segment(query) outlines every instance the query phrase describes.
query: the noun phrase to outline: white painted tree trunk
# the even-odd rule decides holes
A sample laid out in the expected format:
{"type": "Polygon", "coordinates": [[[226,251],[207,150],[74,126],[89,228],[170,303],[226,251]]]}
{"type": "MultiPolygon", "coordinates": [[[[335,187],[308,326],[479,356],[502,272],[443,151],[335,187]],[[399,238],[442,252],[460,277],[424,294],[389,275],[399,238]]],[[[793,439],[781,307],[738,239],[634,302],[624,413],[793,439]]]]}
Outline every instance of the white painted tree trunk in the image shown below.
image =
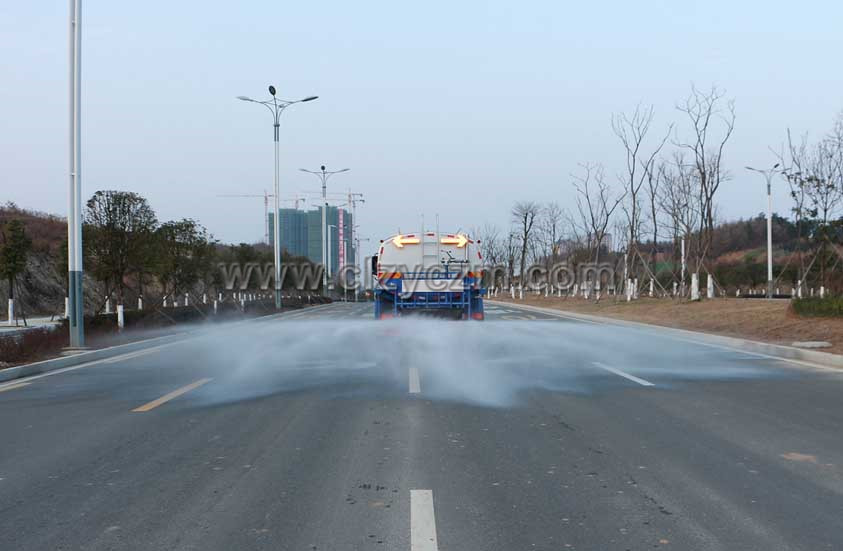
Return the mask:
{"type": "Polygon", "coordinates": [[[691,300],[695,301],[700,299],[699,288],[699,274],[694,272],[691,276],[691,300]]]}
{"type": "Polygon", "coordinates": [[[649,283],[649,295],[652,299],[654,296],[654,281],[652,278],[649,283]]]}
{"type": "Polygon", "coordinates": [[[69,297],[65,297],[65,309],[64,318],[69,318],[69,297]]]}
{"type": "Polygon", "coordinates": [[[14,303],[14,299],[9,298],[8,301],[8,325],[11,326],[15,325],[14,303]]]}
{"type": "Polygon", "coordinates": [[[203,293],[203,304],[207,304],[207,293],[203,293]]]}
{"type": "Polygon", "coordinates": [[[213,302],[213,308],[215,316],[217,314],[218,306],[218,302],[219,301],[215,300],[213,302]]]}
{"type": "Polygon", "coordinates": [[[121,304],[117,304],[117,319],[118,329],[121,330],[125,327],[124,313],[124,306],[121,304]]]}
{"type": "Polygon", "coordinates": [[[709,299],[713,299],[714,297],[714,280],[711,274],[707,274],[707,298],[709,299]]]}
{"type": "Polygon", "coordinates": [[[111,312],[111,305],[110,298],[107,297],[105,303],[105,314],[110,314],[111,312]]]}
{"type": "Polygon", "coordinates": [[[138,297],[137,306],[138,310],[143,310],[143,301],[142,297],[138,297]]]}

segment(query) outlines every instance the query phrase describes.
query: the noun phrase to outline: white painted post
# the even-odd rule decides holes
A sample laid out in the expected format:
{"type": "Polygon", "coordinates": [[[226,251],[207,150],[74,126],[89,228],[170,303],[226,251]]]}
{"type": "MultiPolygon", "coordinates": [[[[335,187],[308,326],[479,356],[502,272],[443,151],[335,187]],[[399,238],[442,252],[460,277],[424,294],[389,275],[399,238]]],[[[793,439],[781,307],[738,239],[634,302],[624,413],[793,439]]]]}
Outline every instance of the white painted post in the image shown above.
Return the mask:
{"type": "Polygon", "coordinates": [[[652,299],[654,296],[654,281],[652,278],[649,283],[649,295],[652,299]]]}
{"type": "Polygon", "coordinates": [[[707,274],[707,298],[709,299],[713,299],[714,297],[714,280],[711,274],[707,274]]]}
{"type": "Polygon", "coordinates": [[[117,318],[118,330],[122,331],[125,325],[124,316],[124,308],[123,304],[117,304],[117,318]]]}
{"type": "Polygon", "coordinates": [[[241,309],[241,310],[245,310],[245,299],[241,297],[240,301],[241,309]]]}
{"type": "Polygon", "coordinates": [[[630,302],[632,298],[632,286],[630,278],[626,278],[625,281],[626,282],[625,286],[625,290],[626,302],[630,302]]]}
{"type": "Polygon", "coordinates": [[[824,286],[820,286],[819,292],[819,296],[820,298],[824,298],[825,293],[825,289],[824,286]]]}
{"type": "Polygon", "coordinates": [[[69,318],[69,297],[65,297],[65,311],[64,316],[65,318],[69,318]]]}
{"type": "Polygon", "coordinates": [[[572,296],[575,297],[578,295],[579,291],[579,285],[580,284],[576,283],[573,285],[572,296]]]}
{"type": "Polygon", "coordinates": [[[213,310],[215,315],[217,314],[218,304],[218,300],[214,300],[213,303],[213,310]]]}
{"type": "Polygon", "coordinates": [[[106,297],[105,308],[105,314],[110,314],[111,312],[111,308],[110,297],[106,297]]]}
{"type": "Polygon", "coordinates": [[[142,297],[139,296],[137,302],[137,308],[138,310],[142,310],[143,308],[143,301],[142,297]]]}
{"type": "Polygon", "coordinates": [[[185,293],[184,298],[184,305],[187,306],[189,305],[189,297],[188,293],[185,293]]]}
{"type": "Polygon", "coordinates": [[[512,285],[510,285],[510,291],[511,297],[514,301],[515,297],[515,293],[514,286],[512,285]]]}
{"type": "Polygon", "coordinates": [[[221,301],[223,300],[223,296],[222,293],[218,293],[218,299],[216,300],[221,301]]]}
{"type": "Polygon", "coordinates": [[[802,281],[800,280],[798,281],[797,292],[797,298],[801,299],[802,297],[802,281]]]}
{"type": "Polygon", "coordinates": [[[694,301],[700,300],[699,287],[699,274],[695,272],[695,273],[691,274],[691,300],[694,301]]]}
{"type": "Polygon", "coordinates": [[[207,293],[203,293],[203,304],[207,304],[207,293]]]}
{"type": "Polygon", "coordinates": [[[672,295],[675,297],[677,294],[677,289],[678,285],[676,281],[674,281],[673,284],[672,295]]]}
{"type": "Polygon", "coordinates": [[[736,290],[736,298],[739,297],[740,297],[740,290],[739,286],[736,290]]]}
{"type": "Polygon", "coordinates": [[[9,298],[11,299],[8,299],[8,325],[11,326],[15,325],[14,310],[14,299],[9,298]]]}
{"type": "Polygon", "coordinates": [[[633,297],[635,300],[639,299],[639,283],[638,278],[634,278],[633,283],[633,297]]]}
{"type": "Polygon", "coordinates": [[[524,299],[523,286],[524,285],[519,284],[519,300],[523,300],[524,299]]]}
{"type": "Polygon", "coordinates": [[[779,288],[777,286],[775,290],[776,295],[780,294],[779,288]]]}

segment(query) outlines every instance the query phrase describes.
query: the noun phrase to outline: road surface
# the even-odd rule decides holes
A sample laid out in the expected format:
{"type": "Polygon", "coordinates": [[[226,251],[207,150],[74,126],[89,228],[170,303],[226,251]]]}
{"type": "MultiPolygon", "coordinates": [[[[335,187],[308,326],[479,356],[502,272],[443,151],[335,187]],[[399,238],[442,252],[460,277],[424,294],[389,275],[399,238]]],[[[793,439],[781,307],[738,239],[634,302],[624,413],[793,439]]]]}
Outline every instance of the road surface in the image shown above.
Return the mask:
{"type": "Polygon", "coordinates": [[[503,305],[488,305],[486,323],[419,321],[374,322],[369,304],[336,304],[210,330],[191,338],[40,377],[0,384],[0,550],[77,550],[169,549],[200,550],[407,550],[418,551],[711,549],[716,550],[843,549],[843,374],[661,335],[657,331],[580,322],[503,305]]]}

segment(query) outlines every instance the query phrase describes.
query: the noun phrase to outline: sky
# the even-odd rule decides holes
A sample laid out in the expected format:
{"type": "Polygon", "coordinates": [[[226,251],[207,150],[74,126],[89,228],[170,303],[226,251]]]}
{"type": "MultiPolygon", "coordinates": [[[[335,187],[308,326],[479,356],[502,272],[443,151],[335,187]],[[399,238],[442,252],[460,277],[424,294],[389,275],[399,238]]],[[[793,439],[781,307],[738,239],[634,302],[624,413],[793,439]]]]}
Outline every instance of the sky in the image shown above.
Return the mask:
{"type": "MultiPolygon", "coordinates": [[[[290,100],[319,94],[319,100],[289,107],[281,122],[281,195],[291,200],[296,192],[319,192],[318,180],[298,168],[352,169],[331,179],[329,192],[362,192],[366,202],[357,209],[364,255],[384,236],[419,229],[422,215],[429,230],[438,214],[441,229],[467,229],[489,223],[508,228],[512,203],[522,200],[555,201],[568,209],[575,207],[571,175],[582,162],[602,162],[611,181],[623,169],[624,152],[610,127],[612,113],[630,112],[638,104],[654,106],[653,138],[674,123],[677,139],[688,136],[688,126],[674,106],[696,87],[718,86],[736,101],[737,123],[723,160],[732,177],[717,194],[722,219],[752,216],[766,209],[763,180],[742,167],[772,165],[787,128],[820,138],[843,108],[842,35],[843,3],[832,1],[615,1],[593,2],[522,1],[452,2],[323,1],[299,2],[185,0],[130,2],[83,0],[82,186],[85,198],[102,189],[132,190],[146,196],[161,220],[195,218],[223,242],[260,242],[264,232],[262,198],[222,198],[224,194],[261,194],[273,186],[272,120],[265,108],[235,100],[238,94],[267,99],[269,83],[290,100]]],[[[0,2],[0,201],[65,216],[68,198],[68,1],[0,2]]],[[[776,182],[774,210],[786,214],[789,208],[785,182],[776,182]]]]}

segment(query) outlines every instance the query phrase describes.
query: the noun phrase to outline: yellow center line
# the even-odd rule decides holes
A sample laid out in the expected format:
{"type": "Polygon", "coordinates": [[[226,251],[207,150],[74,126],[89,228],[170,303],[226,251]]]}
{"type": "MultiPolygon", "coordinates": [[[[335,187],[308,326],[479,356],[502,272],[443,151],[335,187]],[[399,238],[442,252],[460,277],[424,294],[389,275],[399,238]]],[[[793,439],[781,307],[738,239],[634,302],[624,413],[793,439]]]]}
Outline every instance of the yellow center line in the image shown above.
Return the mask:
{"type": "Polygon", "coordinates": [[[0,388],[0,392],[3,392],[20,388],[24,387],[29,385],[31,383],[17,383],[19,384],[14,384],[1,387],[0,388]]]}
{"type": "Polygon", "coordinates": [[[211,381],[211,378],[204,378],[199,380],[173,391],[157,399],[147,403],[132,410],[132,412],[145,412],[155,408],[177,397],[190,391],[211,381]]]}

